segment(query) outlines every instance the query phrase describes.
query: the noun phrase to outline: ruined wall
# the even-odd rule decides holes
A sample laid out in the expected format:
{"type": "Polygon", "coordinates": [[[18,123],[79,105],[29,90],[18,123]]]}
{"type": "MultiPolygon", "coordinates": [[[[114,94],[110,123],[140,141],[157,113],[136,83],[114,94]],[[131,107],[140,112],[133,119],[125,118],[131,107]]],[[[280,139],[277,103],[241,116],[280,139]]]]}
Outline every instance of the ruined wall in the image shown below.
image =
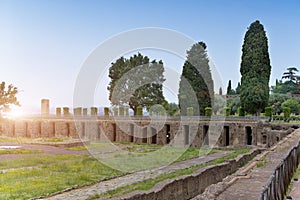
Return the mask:
{"type": "Polygon", "coordinates": [[[106,141],[119,142],[130,142],[154,144],[164,145],[168,144],[176,146],[190,146],[195,147],[208,146],[228,146],[253,145],[270,146],[287,134],[286,132],[269,131],[264,128],[264,124],[255,120],[239,120],[211,121],[194,118],[169,118],[164,121],[160,119],[138,118],[119,118],[121,119],[107,118],[100,119],[92,118],[76,118],[76,120],[69,118],[60,118],[40,119],[35,119],[11,120],[6,119],[2,120],[1,124],[2,134],[6,136],[15,137],[27,137],[31,138],[46,137],[62,137],[79,138],[96,142],[106,141]]]}
{"type": "Polygon", "coordinates": [[[192,174],[165,181],[157,184],[155,187],[147,191],[136,191],[131,193],[115,199],[131,200],[142,200],[165,199],[190,199],[200,194],[210,185],[216,183],[220,181],[227,176],[231,174],[250,160],[258,154],[260,153],[260,150],[256,149],[249,152],[249,153],[232,160],[230,160],[224,163],[216,165],[203,168],[192,174]]]}
{"type": "Polygon", "coordinates": [[[298,140],[288,151],[284,156],[282,160],[275,169],[271,176],[270,177],[263,190],[262,190],[258,199],[261,200],[268,200],[270,199],[275,200],[279,200],[284,199],[287,190],[293,175],[293,174],[296,170],[299,164],[300,160],[300,141],[298,138],[298,140]]]}

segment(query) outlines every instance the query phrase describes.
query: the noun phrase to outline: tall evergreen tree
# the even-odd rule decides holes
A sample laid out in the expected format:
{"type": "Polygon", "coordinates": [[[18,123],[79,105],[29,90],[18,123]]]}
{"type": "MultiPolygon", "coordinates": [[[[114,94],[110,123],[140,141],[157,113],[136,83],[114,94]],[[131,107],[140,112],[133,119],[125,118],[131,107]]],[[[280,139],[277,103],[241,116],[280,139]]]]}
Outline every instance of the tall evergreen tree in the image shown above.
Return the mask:
{"type": "Polygon", "coordinates": [[[234,95],[235,93],[235,92],[232,88],[231,80],[229,80],[227,88],[227,95],[234,95]]]}
{"type": "Polygon", "coordinates": [[[199,42],[194,44],[188,52],[187,50],[187,59],[184,64],[180,82],[179,87],[179,94],[178,94],[180,110],[182,115],[186,115],[186,109],[193,106],[195,115],[205,115],[205,107],[212,107],[212,104],[214,96],[214,87],[210,68],[209,61],[206,49],[207,47],[204,42],[199,42]]]}
{"type": "Polygon", "coordinates": [[[241,85],[239,81],[236,89],[235,92],[235,94],[240,94],[240,91],[241,85]]]}
{"type": "Polygon", "coordinates": [[[241,105],[247,113],[259,115],[262,110],[267,106],[269,97],[269,82],[271,70],[268,48],[268,40],[263,25],[258,21],[256,21],[251,24],[246,33],[244,39],[244,43],[242,49],[242,58],[240,72],[242,76],[241,81],[241,105]]]}
{"type": "Polygon", "coordinates": [[[112,105],[117,106],[129,106],[134,112],[136,115],[138,106],[146,107],[148,110],[152,105],[159,104],[165,107],[167,102],[164,98],[162,90],[162,84],[165,80],[163,73],[164,71],[163,62],[161,61],[158,62],[154,60],[150,62],[148,57],[139,53],[133,56],[128,59],[122,57],[115,61],[111,66],[109,70],[109,76],[111,80],[108,87],[109,93],[109,99],[112,105]]]}

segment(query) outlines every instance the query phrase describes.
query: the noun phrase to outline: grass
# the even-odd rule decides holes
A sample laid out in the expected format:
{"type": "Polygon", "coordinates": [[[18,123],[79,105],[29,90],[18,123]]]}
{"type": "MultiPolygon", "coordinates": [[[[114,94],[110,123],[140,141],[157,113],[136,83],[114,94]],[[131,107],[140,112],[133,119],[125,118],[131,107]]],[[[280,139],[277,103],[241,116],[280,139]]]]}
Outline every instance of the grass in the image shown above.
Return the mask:
{"type": "Polygon", "coordinates": [[[43,153],[43,151],[42,150],[38,150],[24,149],[0,149],[0,155],[7,154],[34,154],[43,153]]]}
{"type": "MultiPolygon", "coordinates": [[[[128,171],[122,172],[109,163],[101,162],[97,159],[93,158],[86,154],[82,155],[38,155],[35,150],[15,149],[10,149],[5,153],[24,154],[29,154],[12,160],[2,160],[0,163],[0,170],[9,170],[5,172],[0,172],[0,199],[27,199],[41,196],[63,190],[67,188],[89,185],[97,182],[102,179],[115,177],[127,173],[128,171]],[[113,168],[107,167],[112,166],[113,168]]],[[[168,162],[180,161],[220,151],[215,149],[198,148],[164,147],[157,145],[142,144],[122,143],[115,143],[115,145],[126,152],[125,156],[117,151],[110,161],[115,164],[126,166],[130,170],[141,170],[159,166],[163,163],[168,162]]],[[[131,191],[136,189],[143,190],[151,188],[156,184],[167,179],[191,173],[205,165],[200,165],[188,169],[161,175],[154,179],[148,179],[145,183],[131,186],[121,189],[126,191],[131,191]]],[[[221,159],[217,159],[207,164],[211,165],[217,163],[223,162],[241,153],[246,151],[242,149],[231,150],[231,154],[221,159]]],[[[87,146],[90,150],[106,148],[108,144],[104,143],[99,143],[87,146]]],[[[77,150],[84,147],[76,147],[72,150],[77,150]]]]}
{"type": "Polygon", "coordinates": [[[257,162],[256,166],[257,168],[261,168],[265,166],[267,163],[267,162],[266,158],[263,158],[263,159],[257,162]]]}
{"type": "Polygon", "coordinates": [[[157,184],[160,182],[166,181],[166,180],[178,177],[185,175],[189,175],[204,167],[219,164],[224,162],[227,160],[233,159],[237,157],[238,155],[248,153],[250,150],[250,148],[246,148],[240,149],[241,148],[236,148],[231,150],[233,151],[228,155],[224,157],[215,159],[209,162],[202,164],[196,165],[186,169],[176,170],[172,172],[164,174],[162,174],[154,178],[151,178],[137,183],[111,190],[104,194],[98,194],[88,199],[92,200],[100,198],[111,198],[118,197],[137,190],[148,190],[152,188],[157,184]]]}
{"type": "Polygon", "coordinates": [[[33,138],[15,137],[10,137],[0,136],[0,143],[15,143],[19,144],[30,143],[40,143],[57,142],[62,142],[70,140],[70,139],[66,137],[62,137],[46,138],[33,138]]]}
{"type": "MultiPolygon", "coordinates": [[[[54,156],[32,157],[30,159],[27,163],[22,166],[38,166],[33,168],[21,169],[17,169],[1,174],[0,179],[0,199],[27,199],[40,196],[58,191],[64,190],[64,189],[76,186],[82,186],[97,182],[101,179],[113,177],[121,175],[121,172],[110,168],[102,164],[97,160],[86,155],[63,155],[58,156],[54,156]]],[[[19,168],[22,162],[29,159],[25,158],[26,159],[20,159],[16,162],[9,161],[2,163],[1,161],[1,168],[9,168],[18,166],[19,168]]]]}

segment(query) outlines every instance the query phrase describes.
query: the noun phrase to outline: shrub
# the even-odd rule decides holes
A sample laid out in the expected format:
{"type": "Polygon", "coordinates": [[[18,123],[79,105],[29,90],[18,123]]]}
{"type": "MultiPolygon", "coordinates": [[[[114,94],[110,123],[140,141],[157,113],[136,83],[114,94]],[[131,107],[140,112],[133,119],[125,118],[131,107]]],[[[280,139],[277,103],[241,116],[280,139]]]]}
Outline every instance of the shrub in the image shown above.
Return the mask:
{"type": "Polygon", "coordinates": [[[212,114],[212,108],[210,107],[206,107],[205,110],[205,116],[211,116],[212,114]]]}
{"type": "Polygon", "coordinates": [[[230,116],[230,108],[229,107],[225,107],[224,109],[225,113],[225,116],[230,116]]]}
{"type": "Polygon", "coordinates": [[[238,116],[245,116],[245,113],[243,108],[241,107],[239,107],[238,110],[238,116]]]}
{"type": "Polygon", "coordinates": [[[269,117],[269,121],[271,121],[272,117],[272,107],[265,107],[265,116],[268,117],[269,117]]]}
{"type": "Polygon", "coordinates": [[[284,121],[289,122],[290,118],[291,110],[289,107],[285,107],[283,108],[284,116],[284,121]]]}

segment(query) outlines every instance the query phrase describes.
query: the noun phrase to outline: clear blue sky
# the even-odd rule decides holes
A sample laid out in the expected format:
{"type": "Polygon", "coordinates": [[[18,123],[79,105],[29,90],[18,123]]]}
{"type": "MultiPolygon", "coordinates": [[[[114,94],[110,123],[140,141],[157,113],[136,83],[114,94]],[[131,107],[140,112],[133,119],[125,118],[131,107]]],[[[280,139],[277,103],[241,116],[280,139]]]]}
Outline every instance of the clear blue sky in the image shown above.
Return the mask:
{"type": "MultiPolygon", "coordinates": [[[[257,19],[264,25],[269,41],[269,51],[272,65],[271,84],[274,84],[276,78],[280,78],[285,69],[290,66],[300,67],[300,41],[299,37],[300,31],[300,3],[296,0],[292,1],[242,0],[229,1],[223,0],[205,0],[186,1],[162,0],[144,1],[140,0],[98,1],[89,0],[85,1],[51,0],[32,1],[28,0],[0,0],[0,80],[16,85],[21,91],[18,97],[26,113],[31,107],[38,111],[41,98],[49,98],[52,107],[61,106],[72,106],[74,85],[82,64],[89,55],[99,44],[112,36],[122,32],[137,28],[150,27],[158,27],[171,29],[183,33],[197,41],[204,41],[208,47],[208,53],[222,77],[224,85],[223,91],[226,90],[227,83],[230,78],[234,88],[240,79],[239,69],[243,39],[248,26],[257,19]]],[[[107,91],[100,92],[99,97],[96,104],[100,106],[108,106],[107,91]]],[[[183,61],[167,60],[166,62],[180,69],[183,61]]]]}

